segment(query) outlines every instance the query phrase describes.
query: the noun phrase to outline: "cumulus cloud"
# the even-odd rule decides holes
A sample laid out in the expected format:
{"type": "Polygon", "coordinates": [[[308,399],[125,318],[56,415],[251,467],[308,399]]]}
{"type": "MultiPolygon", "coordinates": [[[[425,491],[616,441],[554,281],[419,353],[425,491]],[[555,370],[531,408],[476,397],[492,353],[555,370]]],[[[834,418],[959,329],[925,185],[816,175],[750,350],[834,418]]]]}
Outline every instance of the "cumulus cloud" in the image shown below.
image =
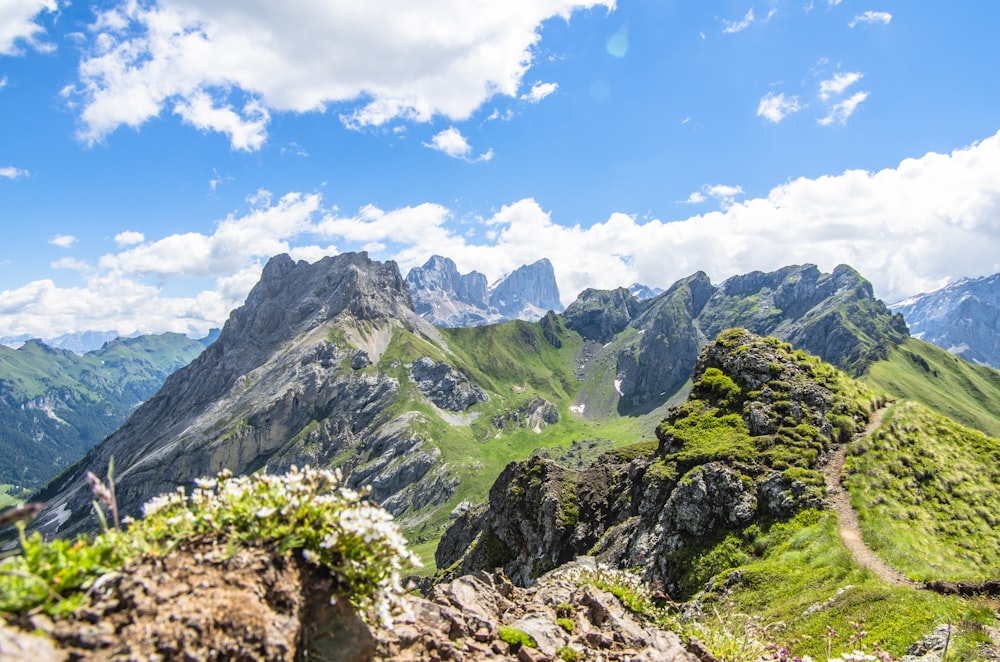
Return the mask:
{"type": "Polygon", "coordinates": [[[532,86],[528,93],[524,94],[521,98],[532,103],[537,103],[554,92],[558,89],[558,83],[543,83],[539,82],[532,86]]]}
{"type": "Polygon", "coordinates": [[[40,39],[46,30],[36,22],[38,17],[44,11],[54,12],[58,9],[57,0],[4,0],[0,5],[0,54],[7,55],[16,55],[22,52],[18,43],[23,42],[35,49],[45,51],[50,51],[54,48],[40,39]]]}
{"type": "Polygon", "coordinates": [[[65,235],[59,234],[50,239],[49,243],[60,248],[68,248],[77,242],[77,237],[70,235],[65,235]]]}
{"type": "Polygon", "coordinates": [[[877,24],[888,25],[892,19],[892,14],[884,11],[872,11],[870,10],[856,16],[847,24],[852,28],[859,24],[877,24]]]}
{"type": "Polygon", "coordinates": [[[13,180],[30,175],[27,170],[11,166],[7,166],[5,167],[0,167],[0,178],[4,178],[13,180]]]}
{"type": "Polygon", "coordinates": [[[729,34],[736,33],[744,30],[750,26],[755,20],[753,9],[751,8],[742,20],[736,21],[723,20],[723,32],[729,34]]]}
{"type": "MultiPolygon", "coordinates": [[[[443,205],[427,203],[386,210],[368,204],[353,214],[323,207],[318,195],[290,193],[276,199],[261,193],[248,213],[219,220],[211,234],[177,234],[129,245],[89,266],[77,261],[60,261],[63,267],[80,269],[81,287],[66,287],[44,279],[0,293],[0,335],[33,334],[47,337],[74,330],[118,328],[122,333],[175,331],[199,336],[222,323],[259,277],[264,259],[280,251],[311,262],[325,255],[368,247],[376,260],[395,259],[404,274],[435,253],[453,258],[461,271],[480,270],[490,279],[546,256],[552,261],[565,305],[586,287],[611,288],[637,281],[662,288],[701,269],[715,281],[754,270],[773,270],[789,264],[814,263],[827,272],[843,262],[856,268],[874,284],[877,295],[890,302],[936,288],[957,277],[988,275],[1000,269],[1000,133],[949,154],[930,153],[878,172],[855,170],[813,179],[799,178],[776,187],[763,197],[737,201],[722,209],[675,220],[648,219],[618,212],[590,225],[562,224],[531,197],[510,203],[486,218],[473,220],[490,238],[478,243],[469,237],[465,220],[443,205]],[[177,283],[201,283],[179,295],[177,283]]],[[[713,184],[692,195],[691,201],[740,196],[741,187],[713,184]]]]}
{"type": "Polygon", "coordinates": [[[139,244],[146,240],[143,233],[135,231],[125,231],[118,234],[114,237],[115,242],[120,246],[126,246],[139,244]]]}
{"type": "Polygon", "coordinates": [[[450,127],[432,136],[431,143],[422,143],[427,147],[444,153],[454,158],[458,158],[469,162],[482,161],[490,161],[494,155],[492,149],[476,157],[472,157],[472,147],[458,129],[450,127]]]}
{"type": "Polygon", "coordinates": [[[773,123],[778,123],[790,114],[800,111],[802,107],[797,96],[792,96],[788,97],[783,93],[776,94],[772,93],[768,93],[760,100],[757,111],[757,116],[762,117],[773,123]]]}
{"type": "MultiPolygon", "coordinates": [[[[80,107],[80,137],[88,143],[98,142],[122,125],[138,127],[167,108],[198,129],[226,133],[234,149],[255,150],[264,142],[271,112],[323,112],[333,107],[342,121],[352,127],[378,126],[399,119],[424,123],[437,116],[463,121],[495,95],[516,98],[524,77],[533,64],[542,23],[555,16],[568,19],[575,11],[599,6],[614,10],[614,0],[513,0],[501,3],[471,4],[462,0],[435,0],[401,4],[387,0],[301,0],[293,9],[282,3],[157,0],[148,4],[124,0],[101,13],[89,31],[88,50],[79,67],[79,81],[62,92],[69,102],[80,107]]],[[[553,90],[542,83],[527,94],[539,98],[553,90]]]]}

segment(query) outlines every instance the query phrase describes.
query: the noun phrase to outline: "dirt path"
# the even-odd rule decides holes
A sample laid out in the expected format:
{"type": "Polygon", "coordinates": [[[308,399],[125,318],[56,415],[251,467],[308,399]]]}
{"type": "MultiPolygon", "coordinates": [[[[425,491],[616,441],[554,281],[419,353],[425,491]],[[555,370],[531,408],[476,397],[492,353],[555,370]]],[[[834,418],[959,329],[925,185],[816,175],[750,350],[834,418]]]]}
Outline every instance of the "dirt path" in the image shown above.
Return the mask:
{"type": "MultiPolygon", "coordinates": [[[[859,564],[870,570],[881,579],[891,584],[916,588],[924,588],[922,584],[913,581],[886,563],[869,548],[862,539],[857,512],[851,506],[849,493],[841,482],[848,444],[839,444],[823,469],[829,500],[837,515],[840,535],[845,545],[859,564]]],[[[881,424],[886,408],[880,408],[873,413],[863,434],[870,437],[881,424]]]]}

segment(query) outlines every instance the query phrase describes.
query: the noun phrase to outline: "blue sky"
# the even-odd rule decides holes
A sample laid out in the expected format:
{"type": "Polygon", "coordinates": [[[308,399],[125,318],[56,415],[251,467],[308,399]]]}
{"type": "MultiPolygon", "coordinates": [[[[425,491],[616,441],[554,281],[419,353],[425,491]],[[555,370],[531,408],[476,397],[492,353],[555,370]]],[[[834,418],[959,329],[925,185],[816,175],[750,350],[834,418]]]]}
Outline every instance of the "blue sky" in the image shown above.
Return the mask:
{"type": "Polygon", "coordinates": [[[663,287],[700,269],[717,282],[738,273],[810,262],[828,271],[841,262],[853,265],[891,302],[952,280],[1000,272],[1000,51],[992,45],[1000,4],[911,0],[674,1],[662,0],[351,1],[161,0],[126,1],[0,0],[0,335],[53,336],[82,330],[205,333],[242,302],[269,256],[283,252],[311,261],[339,251],[366,250],[376,259],[395,259],[404,273],[438,253],[493,278],[544,256],[552,260],[565,304],[586,287],[608,288],[637,282],[663,287]]]}

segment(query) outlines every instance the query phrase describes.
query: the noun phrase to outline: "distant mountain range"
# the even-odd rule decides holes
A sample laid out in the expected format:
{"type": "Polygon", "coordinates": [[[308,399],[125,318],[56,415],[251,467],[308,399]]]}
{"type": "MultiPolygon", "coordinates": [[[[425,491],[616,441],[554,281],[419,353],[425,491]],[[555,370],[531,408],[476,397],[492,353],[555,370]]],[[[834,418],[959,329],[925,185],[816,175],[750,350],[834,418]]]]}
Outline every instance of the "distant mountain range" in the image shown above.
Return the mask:
{"type": "Polygon", "coordinates": [[[16,349],[0,345],[0,485],[14,486],[8,489],[39,487],[62,469],[76,461],[88,450],[120,426],[140,403],[155,393],[170,373],[188,363],[204,349],[205,342],[169,333],[108,341],[99,349],[81,355],[66,349],[56,349],[36,340],[29,340],[16,349]]]}
{"type": "Polygon", "coordinates": [[[1000,368],[1000,273],[990,276],[975,279],[964,278],[935,291],[918,295],[891,305],[891,309],[902,314],[906,320],[914,336],[936,345],[971,362],[1000,368]]]}
{"type": "MultiPolygon", "coordinates": [[[[664,415],[670,403],[683,401],[700,348],[723,329],[738,326],[781,337],[858,375],[908,337],[904,322],[873,297],[870,284],[848,266],[824,275],[812,264],[737,277],[715,287],[701,271],[678,282],[659,296],[641,302],[626,290],[586,290],[562,315],[551,311],[535,323],[518,320],[472,328],[439,328],[414,312],[413,291],[394,264],[373,262],[364,254],[340,254],[311,264],[280,255],[271,260],[244,305],[231,314],[218,339],[191,363],[177,371],[118,430],[36,496],[52,505],[38,523],[46,532],[64,534],[93,527],[86,471],[102,474],[113,456],[119,497],[125,512],[133,512],[148,498],[225,467],[242,474],[265,466],[279,472],[293,465],[341,466],[350,485],[372,485],[374,497],[419,540],[436,540],[462,500],[481,500],[488,485],[511,459],[523,459],[543,446],[555,453],[590,453],[631,441],[664,415]]],[[[524,311],[525,298],[506,293],[499,302],[524,311]]],[[[525,276],[507,282],[534,283],[530,268],[525,276]]],[[[439,259],[435,273],[450,273],[447,263],[439,259]]]]}
{"type": "Polygon", "coordinates": [[[415,267],[407,274],[406,279],[416,312],[431,323],[443,327],[461,327],[478,326],[516,319],[538,321],[550,310],[560,312],[562,307],[551,261],[544,258],[529,265],[524,265],[487,287],[486,276],[476,271],[460,274],[454,261],[447,257],[433,256],[421,267],[415,267]]]}

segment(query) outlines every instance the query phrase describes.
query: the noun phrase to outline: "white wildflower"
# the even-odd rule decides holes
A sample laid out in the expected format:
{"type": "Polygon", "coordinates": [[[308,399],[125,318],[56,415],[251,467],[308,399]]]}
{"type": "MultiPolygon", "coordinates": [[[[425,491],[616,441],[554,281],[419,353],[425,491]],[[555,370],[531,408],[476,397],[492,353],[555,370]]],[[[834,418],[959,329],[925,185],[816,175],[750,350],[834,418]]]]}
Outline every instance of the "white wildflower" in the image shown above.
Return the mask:
{"type": "Polygon", "coordinates": [[[272,506],[266,506],[257,510],[255,514],[258,518],[263,519],[267,518],[274,514],[278,510],[272,506]]]}

